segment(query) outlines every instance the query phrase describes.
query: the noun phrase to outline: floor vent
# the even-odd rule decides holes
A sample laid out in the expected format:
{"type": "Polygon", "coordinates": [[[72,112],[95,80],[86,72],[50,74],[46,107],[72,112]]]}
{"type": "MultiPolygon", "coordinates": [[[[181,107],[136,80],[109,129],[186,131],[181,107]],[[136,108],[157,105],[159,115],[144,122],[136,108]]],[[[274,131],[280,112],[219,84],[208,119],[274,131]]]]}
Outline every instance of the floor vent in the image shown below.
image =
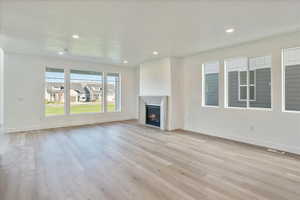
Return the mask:
{"type": "Polygon", "coordinates": [[[287,152],[276,150],[277,149],[272,149],[268,148],[267,151],[270,152],[282,154],[285,154],[287,152]]]}

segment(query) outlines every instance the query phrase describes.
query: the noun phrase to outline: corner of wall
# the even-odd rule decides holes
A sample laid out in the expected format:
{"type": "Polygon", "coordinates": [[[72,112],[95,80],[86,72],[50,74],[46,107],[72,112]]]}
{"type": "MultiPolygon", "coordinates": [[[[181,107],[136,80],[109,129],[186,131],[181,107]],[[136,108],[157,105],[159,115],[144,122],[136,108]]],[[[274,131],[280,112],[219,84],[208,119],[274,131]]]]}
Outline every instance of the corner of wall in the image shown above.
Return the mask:
{"type": "Polygon", "coordinates": [[[4,52],[2,48],[0,48],[0,134],[3,133],[4,129],[4,52]]]}

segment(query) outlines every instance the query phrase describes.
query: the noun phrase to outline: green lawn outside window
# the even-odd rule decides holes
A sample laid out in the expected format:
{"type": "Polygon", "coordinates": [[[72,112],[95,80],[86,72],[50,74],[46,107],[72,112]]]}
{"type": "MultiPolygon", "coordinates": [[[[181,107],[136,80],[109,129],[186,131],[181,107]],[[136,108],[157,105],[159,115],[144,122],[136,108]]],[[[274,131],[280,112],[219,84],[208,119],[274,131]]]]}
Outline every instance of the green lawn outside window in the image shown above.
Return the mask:
{"type": "MultiPolygon", "coordinates": [[[[101,105],[99,104],[81,104],[77,105],[69,105],[71,106],[70,110],[71,114],[90,113],[96,113],[101,111],[101,105]]],[[[46,104],[46,110],[45,112],[46,116],[57,115],[63,115],[64,113],[64,105],[62,104],[46,104]]],[[[115,110],[115,104],[108,104],[107,111],[110,112],[114,112],[115,110]]]]}

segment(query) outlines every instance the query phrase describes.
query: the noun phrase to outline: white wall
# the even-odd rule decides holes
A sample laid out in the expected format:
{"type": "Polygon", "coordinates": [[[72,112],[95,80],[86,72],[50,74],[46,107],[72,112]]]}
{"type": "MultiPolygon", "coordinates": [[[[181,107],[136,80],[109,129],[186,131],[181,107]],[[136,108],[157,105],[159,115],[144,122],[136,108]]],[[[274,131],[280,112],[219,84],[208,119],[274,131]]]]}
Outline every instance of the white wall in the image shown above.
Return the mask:
{"type": "Polygon", "coordinates": [[[75,61],[65,59],[50,57],[30,56],[8,53],[5,52],[4,74],[5,78],[4,100],[5,104],[4,113],[4,125],[7,132],[28,130],[49,128],[76,125],[131,119],[137,118],[137,97],[138,93],[137,86],[137,72],[136,68],[118,67],[100,64],[75,61]],[[77,115],[61,116],[45,117],[44,114],[43,100],[44,90],[44,71],[46,66],[51,67],[70,69],[94,70],[101,72],[120,72],[121,76],[122,98],[121,102],[122,108],[122,112],[118,113],[79,114],[77,115]]]}
{"type": "Polygon", "coordinates": [[[140,96],[170,96],[171,92],[171,78],[170,59],[168,58],[164,58],[166,59],[161,59],[141,64],[139,69],[140,75],[140,96]]]}
{"type": "Polygon", "coordinates": [[[183,105],[183,99],[184,101],[183,94],[183,83],[184,85],[183,78],[183,72],[182,59],[176,58],[172,57],[174,58],[170,58],[171,68],[170,77],[171,75],[171,97],[169,103],[169,130],[183,129],[184,125],[184,117],[183,112],[184,114],[183,105]]]}
{"type": "Polygon", "coordinates": [[[184,129],[202,133],[245,142],[275,148],[300,154],[300,114],[282,112],[281,51],[282,48],[300,46],[300,32],[283,35],[241,45],[207,52],[192,56],[185,57],[184,62],[184,129]],[[224,77],[223,79],[224,69],[223,60],[227,58],[245,56],[250,57],[261,56],[272,55],[272,97],[273,107],[271,111],[234,109],[228,108],[224,108],[224,77]],[[201,66],[205,62],[221,60],[220,100],[221,108],[206,108],[201,106],[202,97],[201,66]]]}

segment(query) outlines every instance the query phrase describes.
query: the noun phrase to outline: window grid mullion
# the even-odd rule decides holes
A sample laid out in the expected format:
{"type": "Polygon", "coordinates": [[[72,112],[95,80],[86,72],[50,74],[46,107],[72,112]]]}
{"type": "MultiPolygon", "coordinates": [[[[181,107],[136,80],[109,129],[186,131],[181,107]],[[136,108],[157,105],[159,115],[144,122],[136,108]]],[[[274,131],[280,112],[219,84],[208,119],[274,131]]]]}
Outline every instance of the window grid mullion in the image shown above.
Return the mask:
{"type": "Polygon", "coordinates": [[[70,115],[70,70],[65,69],[65,113],[66,115],[70,115]]]}
{"type": "Polygon", "coordinates": [[[107,110],[107,73],[103,73],[104,77],[103,79],[104,81],[104,90],[103,94],[104,92],[104,96],[103,107],[104,107],[103,112],[105,112],[106,114],[107,110]]]}
{"type": "Polygon", "coordinates": [[[249,60],[247,57],[247,75],[246,73],[247,81],[247,88],[246,86],[247,90],[247,94],[246,103],[246,108],[249,108],[250,106],[250,100],[249,102],[250,98],[250,88],[249,90],[250,85],[250,81],[249,74],[250,76],[249,69],[250,71],[249,67],[250,69],[249,65],[250,66],[249,60]]]}

